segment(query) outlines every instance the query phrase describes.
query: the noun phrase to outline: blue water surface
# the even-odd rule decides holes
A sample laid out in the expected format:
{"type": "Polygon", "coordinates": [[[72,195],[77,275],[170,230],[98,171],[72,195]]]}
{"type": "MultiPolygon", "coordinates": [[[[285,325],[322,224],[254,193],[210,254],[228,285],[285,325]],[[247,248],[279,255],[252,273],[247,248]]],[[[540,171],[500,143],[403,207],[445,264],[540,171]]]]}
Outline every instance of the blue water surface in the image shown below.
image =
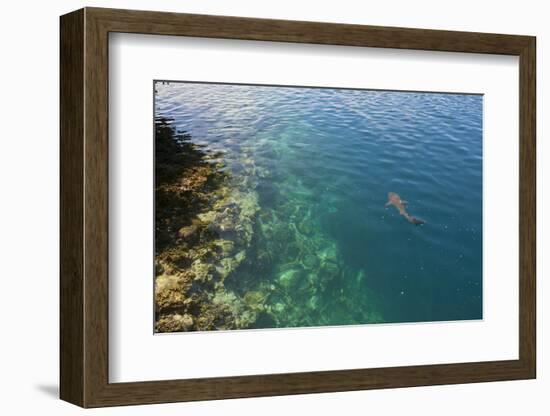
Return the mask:
{"type": "Polygon", "coordinates": [[[319,88],[161,82],[155,84],[155,116],[173,119],[177,129],[190,133],[194,142],[210,150],[223,152],[224,167],[240,186],[245,186],[257,194],[259,207],[250,253],[267,250],[271,260],[268,269],[258,267],[253,261],[245,262],[226,283],[237,293],[244,293],[260,282],[287,289],[265,301],[287,318],[278,320],[278,326],[305,326],[480,319],[482,315],[482,117],[483,99],[480,95],[319,88]],[[427,222],[423,225],[410,224],[394,207],[385,207],[389,192],[396,192],[407,202],[408,213],[427,222]],[[323,264],[339,276],[316,280],[315,276],[324,274],[323,264]],[[299,281],[285,286],[292,277],[299,281]],[[298,270],[294,278],[290,270],[298,270]]]}

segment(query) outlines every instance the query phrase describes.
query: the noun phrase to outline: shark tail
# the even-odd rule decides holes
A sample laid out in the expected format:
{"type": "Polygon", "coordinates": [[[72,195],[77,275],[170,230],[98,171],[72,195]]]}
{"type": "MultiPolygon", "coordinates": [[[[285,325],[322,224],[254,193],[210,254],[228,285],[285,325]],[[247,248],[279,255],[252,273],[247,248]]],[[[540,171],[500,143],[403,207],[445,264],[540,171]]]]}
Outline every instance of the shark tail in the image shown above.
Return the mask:
{"type": "Polygon", "coordinates": [[[407,214],[405,217],[410,223],[417,225],[421,225],[426,223],[427,222],[423,220],[407,214]]]}

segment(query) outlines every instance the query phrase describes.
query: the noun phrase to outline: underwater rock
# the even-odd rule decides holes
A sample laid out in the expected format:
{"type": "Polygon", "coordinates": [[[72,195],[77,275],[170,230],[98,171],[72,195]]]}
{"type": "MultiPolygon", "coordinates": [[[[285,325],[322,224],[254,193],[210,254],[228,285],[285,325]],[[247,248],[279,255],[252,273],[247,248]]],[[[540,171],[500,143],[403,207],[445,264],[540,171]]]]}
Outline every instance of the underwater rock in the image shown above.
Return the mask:
{"type": "Polygon", "coordinates": [[[178,234],[181,237],[185,239],[189,239],[194,236],[196,237],[197,236],[198,226],[194,225],[188,225],[190,226],[186,226],[179,229],[178,234]]]}
{"type": "Polygon", "coordinates": [[[213,172],[212,166],[208,165],[202,165],[193,168],[189,173],[180,179],[181,190],[186,191],[195,191],[201,188],[207,181],[213,172]]]}
{"type": "Polygon", "coordinates": [[[272,231],[272,235],[273,241],[287,242],[295,240],[294,239],[292,233],[290,229],[287,224],[277,224],[273,226],[272,231]]]}
{"type": "Polygon", "coordinates": [[[236,254],[234,258],[235,262],[238,264],[239,264],[245,259],[246,255],[246,254],[245,250],[242,250],[236,254]]]}
{"type": "Polygon", "coordinates": [[[216,270],[222,281],[232,272],[233,268],[233,263],[231,258],[224,258],[220,260],[220,261],[216,266],[216,270]]]}
{"type": "Polygon", "coordinates": [[[255,189],[259,186],[259,181],[257,177],[255,176],[245,176],[242,181],[241,185],[243,188],[250,189],[255,189]]]}
{"type": "Polygon", "coordinates": [[[304,268],[309,269],[313,269],[317,268],[319,264],[319,260],[317,256],[310,254],[306,254],[308,255],[305,255],[302,261],[304,268]]]}
{"type": "Polygon", "coordinates": [[[166,310],[172,310],[182,308],[185,306],[185,292],[190,286],[190,280],[188,275],[183,274],[181,275],[161,275],[156,277],[155,282],[155,307],[158,313],[166,310]]]}
{"type": "Polygon", "coordinates": [[[299,279],[300,273],[300,271],[296,269],[289,269],[279,274],[278,280],[281,285],[287,289],[291,287],[295,282],[298,277],[299,279]]]}
{"type": "Polygon", "coordinates": [[[258,196],[256,192],[249,192],[243,193],[242,191],[239,195],[241,213],[242,211],[241,217],[251,218],[255,215],[259,208],[258,196]]]}
{"type": "Polygon", "coordinates": [[[155,238],[156,243],[155,264],[155,295],[156,329],[161,332],[223,328],[230,329],[251,326],[264,305],[259,294],[248,295],[247,302],[225,289],[224,281],[246,258],[253,234],[256,215],[259,211],[258,195],[251,187],[256,187],[258,171],[253,157],[244,154],[241,161],[241,172],[234,176],[222,153],[206,151],[189,141],[190,136],[180,140],[168,123],[158,122],[155,137],[159,143],[156,150],[156,175],[155,238]]]}
{"type": "Polygon", "coordinates": [[[284,245],[281,250],[282,254],[286,256],[286,257],[289,261],[293,261],[299,257],[302,248],[300,244],[295,241],[291,241],[293,242],[281,243],[284,245]]]}
{"type": "Polygon", "coordinates": [[[213,271],[211,265],[203,263],[201,259],[196,259],[193,263],[191,267],[191,271],[192,271],[197,281],[202,282],[209,281],[212,277],[211,272],[213,271]]]}
{"type": "Polygon", "coordinates": [[[277,303],[273,306],[272,311],[276,312],[274,313],[280,314],[285,310],[285,306],[283,303],[279,302],[280,303],[277,303]]]}
{"type": "Polygon", "coordinates": [[[189,314],[181,314],[176,313],[172,314],[164,315],[158,319],[155,328],[157,332],[182,332],[191,330],[193,326],[194,322],[193,317],[189,314]]]}
{"type": "Polygon", "coordinates": [[[297,228],[299,232],[305,235],[309,236],[313,234],[314,230],[314,226],[311,220],[307,219],[304,220],[298,223],[297,228]]]}
{"type": "Polygon", "coordinates": [[[163,265],[160,261],[156,260],[155,260],[154,264],[155,268],[155,275],[158,276],[162,274],[163,274],[164,270],[164,266],[163,265]]]}
{"type": "Polygon", "coordinates": [[[337,261],[337,250],[335,245],[331,244],[320,252],[319,255],[319,259],[323,262],[331,262],[336,263],[337,261]]]}
{"type": "Polygon", "coordinates": [[[183,316],[177,318],[181,323],[183,330],[187,330],[191,328],[193,325],[193,320],[192,316],[188,314],[184,314],[183,316]]]}
{"type": "Polygon", "coordinates": [[[256,263],[258,267],[264,269],[268,267],[272,262],[272,257],[269,251],[263,250],[259,250],[257,254],[256,255],[256,263]]]}
{"type": "Polygon", "coordinates": [[[243,250],[235,255],[237,256],[231,257],[226,257],[219,260],[216,264],[216,270],[222,281],[230,274],[235,270],[245,257],[243,250]]]}
{"type": "Polygon", "coordinates": [[[253,310],[245,304],[245,302],[236,296],[233,292],[229,292],[225,290],[221,290],[216,292],[212,299],[212,311],[216,317],[213,321],[213,324],[220,329],[232,329],[247,328],[254,323],[257,317],[257,312],[253,310]]]}
{"type": "Polygon", "coordinates": [[[313,273],[309,273],[306,280],[307,280],[309,287],[313,288],[317,288],[317,286],[319,283],[319,279],[317,273],[317,272],[313,273]]]}
{"type": "Polygon", "coordinates": [[[231,235],[234,231],[235,224],[232,219],[222,215],[223,214],[218,214],[215,219],[212,223],[207,226],[208,230],[215,235],[227,239],[232,237],[231,235]]]}
{"type": "Polygon", "coordinates": [[[340,276],[340,270],[337,264],[332,262],[323,262],[319,270],[319,276],[323,283],[324,284],[336,279],[340,276]]]}
{"type": "Polygon", "coordinates": [[[212,244],[219,249],[221,256],[224,257],[230,256],[233,252],[234,251],[235,243],[234,242],[230,240],[218,239],[219,240],[215,240],[212,244]]]}
{"type": "Polygon", "coordinates": [[[246,305],[253,311],[258,312],[264,311],[265,307],[264,302],[266,299],[267,295],[259,291],[250,291],[244,294],[243,299],[246,305]]]}
{"type": "Polygon", "coordinates": [[[209,211],[205,212],[198,214],[198,217],[203,223],[208,224],[212,223],[215,219],[217,214],[216,211],[209,211]]]}
{"type": "Polygon", "coordinates": [[[238,300],[236,296],[233,292],[231,292],[224,290],[218,290],[214,295],[212,299],[212,303],[215,305],[220,306],[225,306],[230,307],[238,302],[238,300]]]}
{"type": "Polygon", "coordinates": [[[313,310],[317,310],[319,306],[319,297],[315,295],[308,300],[307,305],[309,309],[313,310]]]}

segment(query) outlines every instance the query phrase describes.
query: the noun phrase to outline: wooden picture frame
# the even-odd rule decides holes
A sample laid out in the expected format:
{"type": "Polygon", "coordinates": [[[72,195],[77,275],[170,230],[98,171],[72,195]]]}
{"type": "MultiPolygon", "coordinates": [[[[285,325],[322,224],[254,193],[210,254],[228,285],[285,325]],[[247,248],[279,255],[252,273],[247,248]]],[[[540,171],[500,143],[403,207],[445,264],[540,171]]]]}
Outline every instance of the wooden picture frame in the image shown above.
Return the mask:
{"type": "Polygon", "coordinates": [[[86,8],[61,16],[61,74],[60,111],[61,148],[60,345],[60,395],[62,399],[83,407],[91,407],[328,392],[536,378],[535,275],[536,229],[535,128],[536,91],[535,87],[536,41],[534,37],[524,36],[336,24],[92,8],[86,8]],[[297,373],[122,383],[109,383],[108,372],[108,67],[108,36],[110,32],[287,42],[511,55],[519,56],[520,75],[519,110],[520,194],[519,343],[519,360],[514,360],[297,373]]]}

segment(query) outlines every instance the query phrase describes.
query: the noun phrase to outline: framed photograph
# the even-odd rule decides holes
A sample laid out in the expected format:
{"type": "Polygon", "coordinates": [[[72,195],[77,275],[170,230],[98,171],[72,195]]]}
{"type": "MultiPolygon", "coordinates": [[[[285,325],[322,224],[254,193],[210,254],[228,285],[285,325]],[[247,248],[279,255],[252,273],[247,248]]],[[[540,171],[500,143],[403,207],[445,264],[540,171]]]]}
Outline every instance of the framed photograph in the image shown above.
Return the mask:
{"type": "Polygon", "coordinates": [[[92,407],[525,379],[536,377],[535,290],[535,124],[535,37],[91,8],[61,16],[61,365],[60,398],[83,407],[92,407]]]}

